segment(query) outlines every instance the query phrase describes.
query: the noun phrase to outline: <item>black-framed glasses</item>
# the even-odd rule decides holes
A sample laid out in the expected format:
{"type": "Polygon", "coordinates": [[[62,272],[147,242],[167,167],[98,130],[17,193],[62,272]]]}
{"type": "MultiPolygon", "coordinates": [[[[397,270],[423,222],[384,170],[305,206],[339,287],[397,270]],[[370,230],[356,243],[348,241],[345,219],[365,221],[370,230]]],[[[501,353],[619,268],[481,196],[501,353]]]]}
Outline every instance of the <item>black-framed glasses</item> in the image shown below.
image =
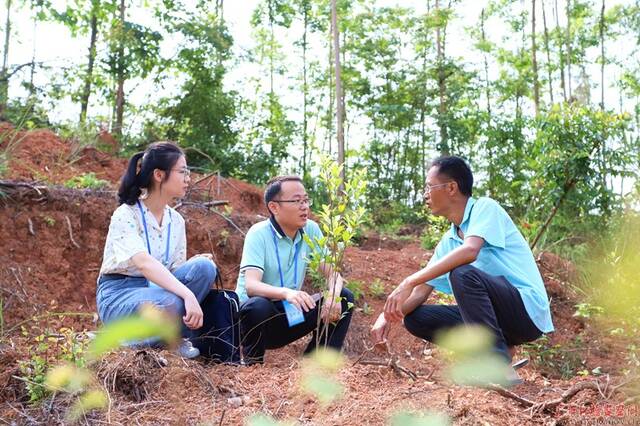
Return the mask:
{"type": "Polygon", "coordinates": [[[293,203],[297,204],[298,208],[305,204],[310,207],[311,205],[312,207],[313,201],[309,198],[303,198],[301,199],[281,200],[272,200],[272,201],[280,203],[280,202],[289,203],[293,203]]]}
{"type": "Polygon", "coordinates": [[[430,194],[431,190],[435,188],[442,187],[452,182],[453,181],[451,181],[440,184],[434,185],[432,185],[426,184],[424,190],[424,195],[426,195],[430,194]]]}

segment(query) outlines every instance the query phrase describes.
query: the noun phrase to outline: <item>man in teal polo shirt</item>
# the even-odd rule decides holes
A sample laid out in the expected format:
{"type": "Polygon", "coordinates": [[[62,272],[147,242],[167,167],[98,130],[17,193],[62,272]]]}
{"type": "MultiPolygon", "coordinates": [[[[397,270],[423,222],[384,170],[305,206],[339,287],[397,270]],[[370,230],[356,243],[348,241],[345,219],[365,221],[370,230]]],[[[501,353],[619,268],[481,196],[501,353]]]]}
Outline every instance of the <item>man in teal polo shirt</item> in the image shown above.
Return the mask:
{"type": "MultiPolygon", "coordinates": [[[[446,217],[451,223],[451,228],[443,237],[426,267],[404,279],[388,298],[383,311],[372,328],[372,339],[377,343],[385,340],[391,323],[402,320],[409,332],[431,342],[438,331],[464,324],[479,324],[488,328],[495,336],[495,348],[507,361],[511,362],[510,347],[535,340],[543,334],[554,331],[547,293],[528,244],[504,209],[494,200],[484,197],[477,199],[472,197],[473,175],[465,161],[456,156],[447,156],[434,160],[426,178],[425,201],[434,215],[446,217]],[[457,305],[423,305],[434,288],[442,292],[454,295],[457,305]]],[[[522,382],[514,371],[510,369],[508,378],[512,385],[522,382]]]]}
{"type": "Polygon", "coordinates": [[[304,233],[313,241],[323,236],[317,223],[309,219],[311,203],[300,178],[296,176],[278,176],[269,181],[265,189],[264,199],[271,218],[253,225],[246,235],[244,245],[236,291],[241,302],[240,311],[240,321],[243,351],[245,363],[263,362],[265,350],[279,348],[313,332],[305,353],[312,351],[318,343],[340,350],[345,339],[351,318],[351,306],[354,300],[352,293],[343,286],[343,278],[323,265],[319,270],[329,279],[328,297],[326,301],[319,296],[313,296],[301,290],[312,249],[303,238],[304,233]],[[321,319],[320,332],[318,334],[318,316],[319,310],[321,319]]]}

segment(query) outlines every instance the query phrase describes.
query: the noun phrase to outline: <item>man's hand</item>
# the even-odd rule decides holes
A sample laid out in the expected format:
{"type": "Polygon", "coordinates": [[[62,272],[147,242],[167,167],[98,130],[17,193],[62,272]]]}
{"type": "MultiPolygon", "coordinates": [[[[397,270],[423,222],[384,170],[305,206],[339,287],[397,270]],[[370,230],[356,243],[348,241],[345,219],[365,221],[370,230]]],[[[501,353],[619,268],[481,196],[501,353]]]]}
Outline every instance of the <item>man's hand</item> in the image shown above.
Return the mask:
{"type": "Polygon", "coordinates": [[[184,299],[185,309],[185,316],[183,316],[183,320],[186,326],[191,329],[195,330],[202,327],[203,321],[203,313],[198,301],[193,293],[189,291],[189,295],[184,299]]]}
{"type": "Polygon", "coordinates": [[[315,307],[315,303],[311,296],[307,293],[303,291],[299,291],[287,288],[286,289],[285,300],[294,305],[301,311],[308,312],[315,307]]]}
{"type": "Polygon", "coordinates": [[[330,323],[335,322],[339,320],[342,314],[342,307],[339,295],[336,298],[339,300],[331,300],[330,293],[326,299],[324,300],[321,312],[321,317],[322,321],[326,323],[330,323]]]}
{"type": "Polygon", "coordinates": [[[413,290],[404,280],[387,298],[384,308],[384,316],[387,321],[396,322],[402,320],[404,315],[402,311],[402,306],[413,290]]]}
{"type": "Polygon", "coordinates": [[[371,329],[370,334],[371,340],[374,345],[382,344],[386,343],[388,335],[391,329],[392,323],[387,322],[383,313],[381,313],[378,317],[371,329]]]}

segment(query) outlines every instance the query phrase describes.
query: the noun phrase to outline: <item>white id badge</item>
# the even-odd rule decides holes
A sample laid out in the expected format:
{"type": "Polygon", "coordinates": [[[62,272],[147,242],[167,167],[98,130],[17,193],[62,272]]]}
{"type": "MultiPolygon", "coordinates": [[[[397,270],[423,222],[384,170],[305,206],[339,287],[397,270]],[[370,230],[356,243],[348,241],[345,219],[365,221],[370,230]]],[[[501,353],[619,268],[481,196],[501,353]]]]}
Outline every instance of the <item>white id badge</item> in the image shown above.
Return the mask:
{"type": "Polygon", "coordinates": [[[289,328],[302,323],[305,321],[303,312],[294,305],[285,300],[282,301],[284,307],[289,326],[289,328]]]}

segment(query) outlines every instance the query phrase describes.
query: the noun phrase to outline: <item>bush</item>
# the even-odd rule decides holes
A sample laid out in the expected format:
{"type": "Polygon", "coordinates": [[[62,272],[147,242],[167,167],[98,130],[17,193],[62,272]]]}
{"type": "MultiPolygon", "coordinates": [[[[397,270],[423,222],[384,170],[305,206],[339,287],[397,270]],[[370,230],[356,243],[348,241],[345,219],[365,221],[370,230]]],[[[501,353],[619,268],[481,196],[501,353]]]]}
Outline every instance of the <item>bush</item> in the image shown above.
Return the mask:
{"type": "Polygon", "coordinates": [[[106,187],[110,184],[108,181],[100,179],[96,177],[95,173],[91,172],[92,173],[86,173],[82,175],[73,177],[65,182],[64,184],[67,188],[80,189],[101,189],[106,187]]]}

